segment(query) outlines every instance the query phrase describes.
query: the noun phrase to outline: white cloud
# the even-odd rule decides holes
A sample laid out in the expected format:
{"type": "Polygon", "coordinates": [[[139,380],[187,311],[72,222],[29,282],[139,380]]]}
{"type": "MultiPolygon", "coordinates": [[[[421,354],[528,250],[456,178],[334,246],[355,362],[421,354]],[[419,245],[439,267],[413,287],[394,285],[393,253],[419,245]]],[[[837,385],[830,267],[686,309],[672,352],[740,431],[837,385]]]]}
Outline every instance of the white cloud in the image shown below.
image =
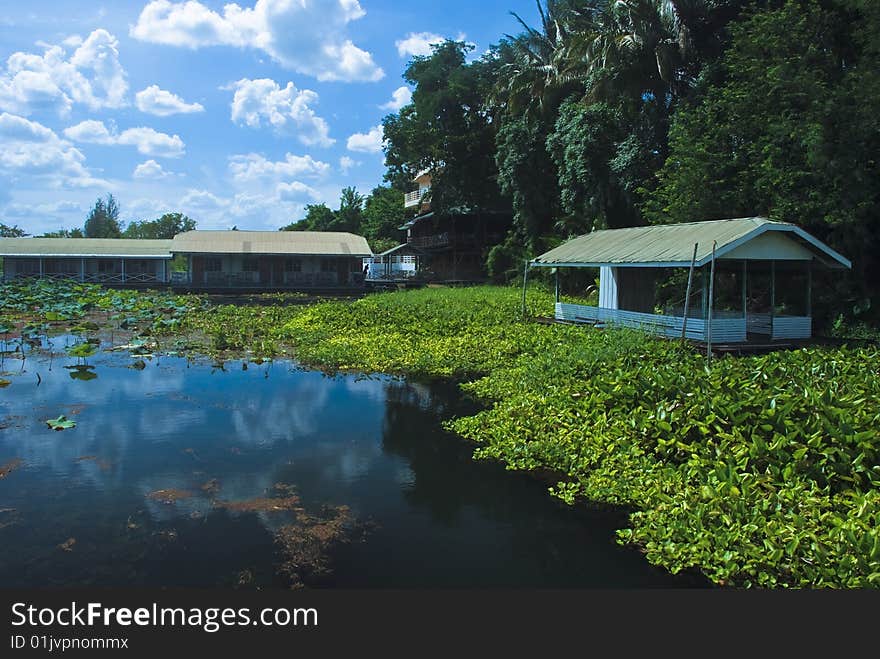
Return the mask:
{"type": "Polygon", "coordinates": [[[288,183],[282,183],[277,186],[276,191],[279,198],[283,201],[301,201],[305,200],[312,201],[318,201],[321,197],[319,192],[313,188],[303,183],[297,181],[293,181],[288,183]]]}
{"type": "Polygon", "coordinates": [[[444,37],[434,33],[424,32],[418,33],[410,33],[403,39],[396,41],[395,45],[401,57],[422,56],[428,56],[432,54],[432,45],[440,43],[444,41],[444,37]]]}
{"type": "Polygon", "coordinates": [[[280,180],[304,176],[319,177],[329,172],[331,168],[329,164],[316,160],[310,156],[298,156],[288,153],[283,161],[271,161],[261,155],[252,153],[244,155],[234,155],[229,158],[229,170],[236,182],[241,183],[253,182],[263,180],[280,180]]]}
{"type": "Polygon", "coordinates": [[[348,156],[342,156],[339,160],[339,166],[340,170],[343,174],[347,174],[351,169],[361,164],[360,161],[357,161],[348,156]]]}
{"type": "Polygon", "coordinates": [[[230,205],[230,200],[218,197],[209,191],[203,190],[190,189],[180,201],[181,207],[188,210],[192,209],[199,210],[214,210],[226,208],[230,205]]]}
{"type": "Polygon", "coordinates": [[[348,138],[347,145],[348,150],[352,151],[370,153],[381,153],[383,146],[383,130],[382,126],[374,126],[367,134],[357,133],[352,135],[348,138]]]}
{"type": "Polygon", "coordinates": [[[290,81],[283,89],[272,79],[242,79],[230,86],[235,91],[231,107],[231,118],[234,123],[255,128],[262,126],[264,122],[280,132],[295,131],[299,140],[305,145],[327,147],[335,143],[335,140],[329,137],[329,127],[326,121],[317,115],[311,106],[319,101],[318,94],[310,90],[298,90],[290,81]]]}
{"type": "Polygon", "coordinates": [[[357,0],[257,0],[252,9],[232,3],[224,6],[221,14],[194,0],[176,3],[165,0],[153,0],[145,6],[129,35],[144,41],[194,49],[207,46],[227,46],[256,49],[266,53],[286,68],[327,81],[377,81],[385,74],[376,64],[371,54],[357,47],[347,36],[348,24],[363,17],[365,13],[357,0]]]}
{"type": "Polygon", "coordinates": [[[116,145],[122,145],[135,146],[140,154],[149,156],[173,158],[182,156],[185,152],[185,144],[179,136],[162,133],[148,127],[129,128],[120,133],[116,132],[115,127],[111,130],[107,128],[103,122],[94,120],[87,120],[64,130],[65,136],[72,140],[83,143],[91,143],[111,146],[116,145]]]}
{"type": "Polygon", "coordinates": [[[160,89],[157,85],[152,85],[136,93],[136,102],[138,109],[142,112],[164,117],[179,114],[199,113],[204,111],[204,107],[198,103],[187,103],[180,97],[168,91],[160,89]]]}
{"type": "Polygon", "coordinates": [[[119,62],[118,40],[105,29],[95,29],[83,42],[69,38],[63,43],[67,48],[76,48],[69,57],[65,47],[47,44],[43,55],[15,51],[7,60],[5,71],[0,72],[0,109],[26,116],[38,110],[54,110],[62,114],[67,114],[75,103],[82,104],[93,110],[104,108],[119,108],[125,106],[128,87],[125,72],[119,62]]]}
{"type": "Polygon", "coordinates": [[[401,86],[392,93],[392,99],[387,103],[380,106],[380,109],[386,110],[394,112],[409,104],[412,100],[412,92],[407,86],[401,86]]]}
{"type": "Polygon", "coordinates": [[[22,176],[32,179],[44,179],[53,187],[65,186],[70,187],[105,187],[107,183],[92,176],[85,166],[85,156],[69,142],[60,138],[55,132],[39,123],[5,112],[0,115],[0,144],[4,145],[0,151],[0,176],[16,178],[22,176]]]}
{"type": "Polygon", "coordinates": [[[134,171],[132,177],[136,179],[161,179],[169,177],[170,173],[163,169],[161,165],[154,160],[150,159],[136,166],[134,171]]]}

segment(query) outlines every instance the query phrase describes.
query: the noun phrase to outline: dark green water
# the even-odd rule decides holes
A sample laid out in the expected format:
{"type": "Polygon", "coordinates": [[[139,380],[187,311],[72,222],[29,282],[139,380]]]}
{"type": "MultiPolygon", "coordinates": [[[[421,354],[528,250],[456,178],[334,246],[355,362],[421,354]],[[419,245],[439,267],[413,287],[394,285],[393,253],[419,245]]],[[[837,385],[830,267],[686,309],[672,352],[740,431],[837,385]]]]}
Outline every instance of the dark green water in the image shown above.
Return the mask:
{"type": "Polygon", "coordinates": [[[570,509],[549,498],[544,485],[495,465],[471,461],[471,447],[440,429],[442,420],[475,410],[453,386],[415,383],[388,378],[329,377],[280,362],[242,367],[241,362],[227,362],[224,370],[171,357],[149,360],[143,370],[131,369],[128,355],[102,353],[89,359],[95,378],[78,381],[63,367],[76,360],[39,361],[29,358],[21,375],[18,361],[6,359],[8,387],[0,389],[0,466],[19,458],[23,463],[0,481],[0,583],[7,587],[122,585],[224,587],[289,586],[277,569],[283,558],[274,534],[295,516],[291,511],[233,512],[221,504],[277,495],[276,482],[293,486],[306,513],[319,517],[324,506],[348,506],[350,534],[324,546],[325,572],[305,575],[305,584],[320,587],[661,587],[694,585],[649,566],[636,551],[615,545],[613,531],[625,521],[622,515],[570,509]],[[76,428],[55,433],[43,421],[63,414],[77,422],[76,428]],[[170,503],[150,497],[150,492],[183,490],[192,495],[170,503]]]}

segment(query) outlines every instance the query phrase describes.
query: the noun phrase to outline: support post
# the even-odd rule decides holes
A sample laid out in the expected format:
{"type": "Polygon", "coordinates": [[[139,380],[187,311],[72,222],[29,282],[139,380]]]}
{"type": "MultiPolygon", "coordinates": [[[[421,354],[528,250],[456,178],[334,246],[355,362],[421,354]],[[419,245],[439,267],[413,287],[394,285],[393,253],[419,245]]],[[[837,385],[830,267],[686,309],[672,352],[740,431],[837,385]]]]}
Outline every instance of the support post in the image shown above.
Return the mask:
{"type": "Polygon", "coordinates": [[[812,316],[812,281],[813,275],[812,266],[812,262],[808,260],[807,265],[807,288],[806,311],[806,315],[811,318],[812,316]]]}
{"type": "Polygon", "coordinates": [[[692,259],[689,271],[686,293],[684,304],[683,323],[682,327],[681,342],[685,342],[689,310],[689,306],[692,288],[696,259],[699,243],[695,243],[692,259]]]}
{"type": "Polygon", "coordinates": [[[713,241],[712,255],[710,273],[708,307],[708,318],[706,331],[707,343],[707,361],[711,362],[712,332],[713,309],[714,297],[714,281],[716,257],[716,253],[717,241],[713,241]]]}
{"type": "Polygon", "coordinates": [[[747,267],[748,261],[744,259],[743,263],[742,278],[742,298],[743,318],[747,320],[747,306],[748,302],[747,291],[747,282],[748,274],[747,267]]]}
{"type": "Polygon", "coordinates": [[[81,283],[85,281],[85,259],[81,257],[80,262],[80,281],[81,283]]]}
{"type": "Polygon", "coordinates": [[[527,317],[526,296],[526,291],[528,278],[529,268],[529,263],[527,260],[524,265],[523,287],[522,296],[522,317],[525,321],[527,317]]]}
{"type": "Polygon", "coordinates": [[[558,304],[560,301],[560,291],[559,272],[559,268],[554,268],[555,278],[555,302],[558,304]]]}
{"type": "Polygon", "coordinates": [[[770,338],[773,340],[775,319],[776,295],[776,262],[771,260],[771,276],[770,322],[770,338]]]}
{"type": "Polygon", "coordinates": [[[39,258],[39,277],[42,279],[44,275],[44,260],[43,258],[39,258]]]}
{"type": "Polygon", "coordinates": [[[126,259],[122,258],[120,259],[121,265],[121,275],[122,283],[125,284],[126,280],[125,264],[125,260],[126,259]]]}

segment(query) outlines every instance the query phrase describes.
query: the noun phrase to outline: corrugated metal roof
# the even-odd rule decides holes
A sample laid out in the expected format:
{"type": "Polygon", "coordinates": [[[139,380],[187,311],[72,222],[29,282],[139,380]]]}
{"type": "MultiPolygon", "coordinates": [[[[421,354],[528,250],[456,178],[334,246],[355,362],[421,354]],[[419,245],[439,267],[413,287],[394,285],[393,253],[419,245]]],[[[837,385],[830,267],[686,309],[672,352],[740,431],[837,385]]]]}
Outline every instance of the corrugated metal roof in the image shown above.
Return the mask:
{"type": "Polygon", "coordinates": [[[365,257],[372,256],[372,252],[365,238],[354,234],[338,232],[258,231],[192,231],[176,235],[170,250],[174,253],[218,254],[312,255],[365,257]]]}
{"type": "Polygon", "coordinates": [[[170,249],[172,241],[168,240],[54,238],[29,238],[0,238],[0,256],[47,257],[108,257],[171,258],[170,249]]]}
{"type": "Polygon", "coordinates": [[[689,267],[694,251],[694,245],[698,244],[696,266],[701,267],[711,260],[713,243],[716,243],[716,258],[722,258],[725,253],[768,231],[780,231],[802,240],[829,265],[851,267],[851,262],[820,241],[793,224],[771,221],[765,218],[755,217],[665,225],[661,225],[597,231],[574,239],[534,259],[531,263],[536,266],[564,265],[590,267],[608,266],[689,267]]]}

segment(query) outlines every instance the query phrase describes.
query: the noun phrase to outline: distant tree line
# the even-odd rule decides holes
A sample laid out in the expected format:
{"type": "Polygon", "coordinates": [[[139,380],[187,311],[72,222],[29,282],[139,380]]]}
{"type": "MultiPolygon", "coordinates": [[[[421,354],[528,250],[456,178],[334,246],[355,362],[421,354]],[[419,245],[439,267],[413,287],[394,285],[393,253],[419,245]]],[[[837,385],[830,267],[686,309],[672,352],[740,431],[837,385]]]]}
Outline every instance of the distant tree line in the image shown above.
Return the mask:
{"type": "Polygon", "coordinates": [[[108,194],[106,198],[99,198],[90,211],[85,221],[83,228],[63,229],[57,231],[44,233],[41,237],[69,238],[116,238],[139,239],[171,239],[177,234],[196,229],[196,221],[179,212],[167,213],[154,220],[132,221],[123,229],[119,217],[120,210],[118,202],[112,194],[108,194]]]}
{"type": "Polygon", "coordinates": [[[399,229],[404,217],[404,200],[402,191],[386,186],[380,186],[375,188],[369,196],[365,197],[352,187],[348,187],[342,190],[338,209],[332,210],[325,204],[313,204],[306,206],[305,216],[302,220],[283,227],[281,231],[326,231],[349,232],[365,236],[374,252],[380,252],[399,244],[401,233],[399,229]]]}

